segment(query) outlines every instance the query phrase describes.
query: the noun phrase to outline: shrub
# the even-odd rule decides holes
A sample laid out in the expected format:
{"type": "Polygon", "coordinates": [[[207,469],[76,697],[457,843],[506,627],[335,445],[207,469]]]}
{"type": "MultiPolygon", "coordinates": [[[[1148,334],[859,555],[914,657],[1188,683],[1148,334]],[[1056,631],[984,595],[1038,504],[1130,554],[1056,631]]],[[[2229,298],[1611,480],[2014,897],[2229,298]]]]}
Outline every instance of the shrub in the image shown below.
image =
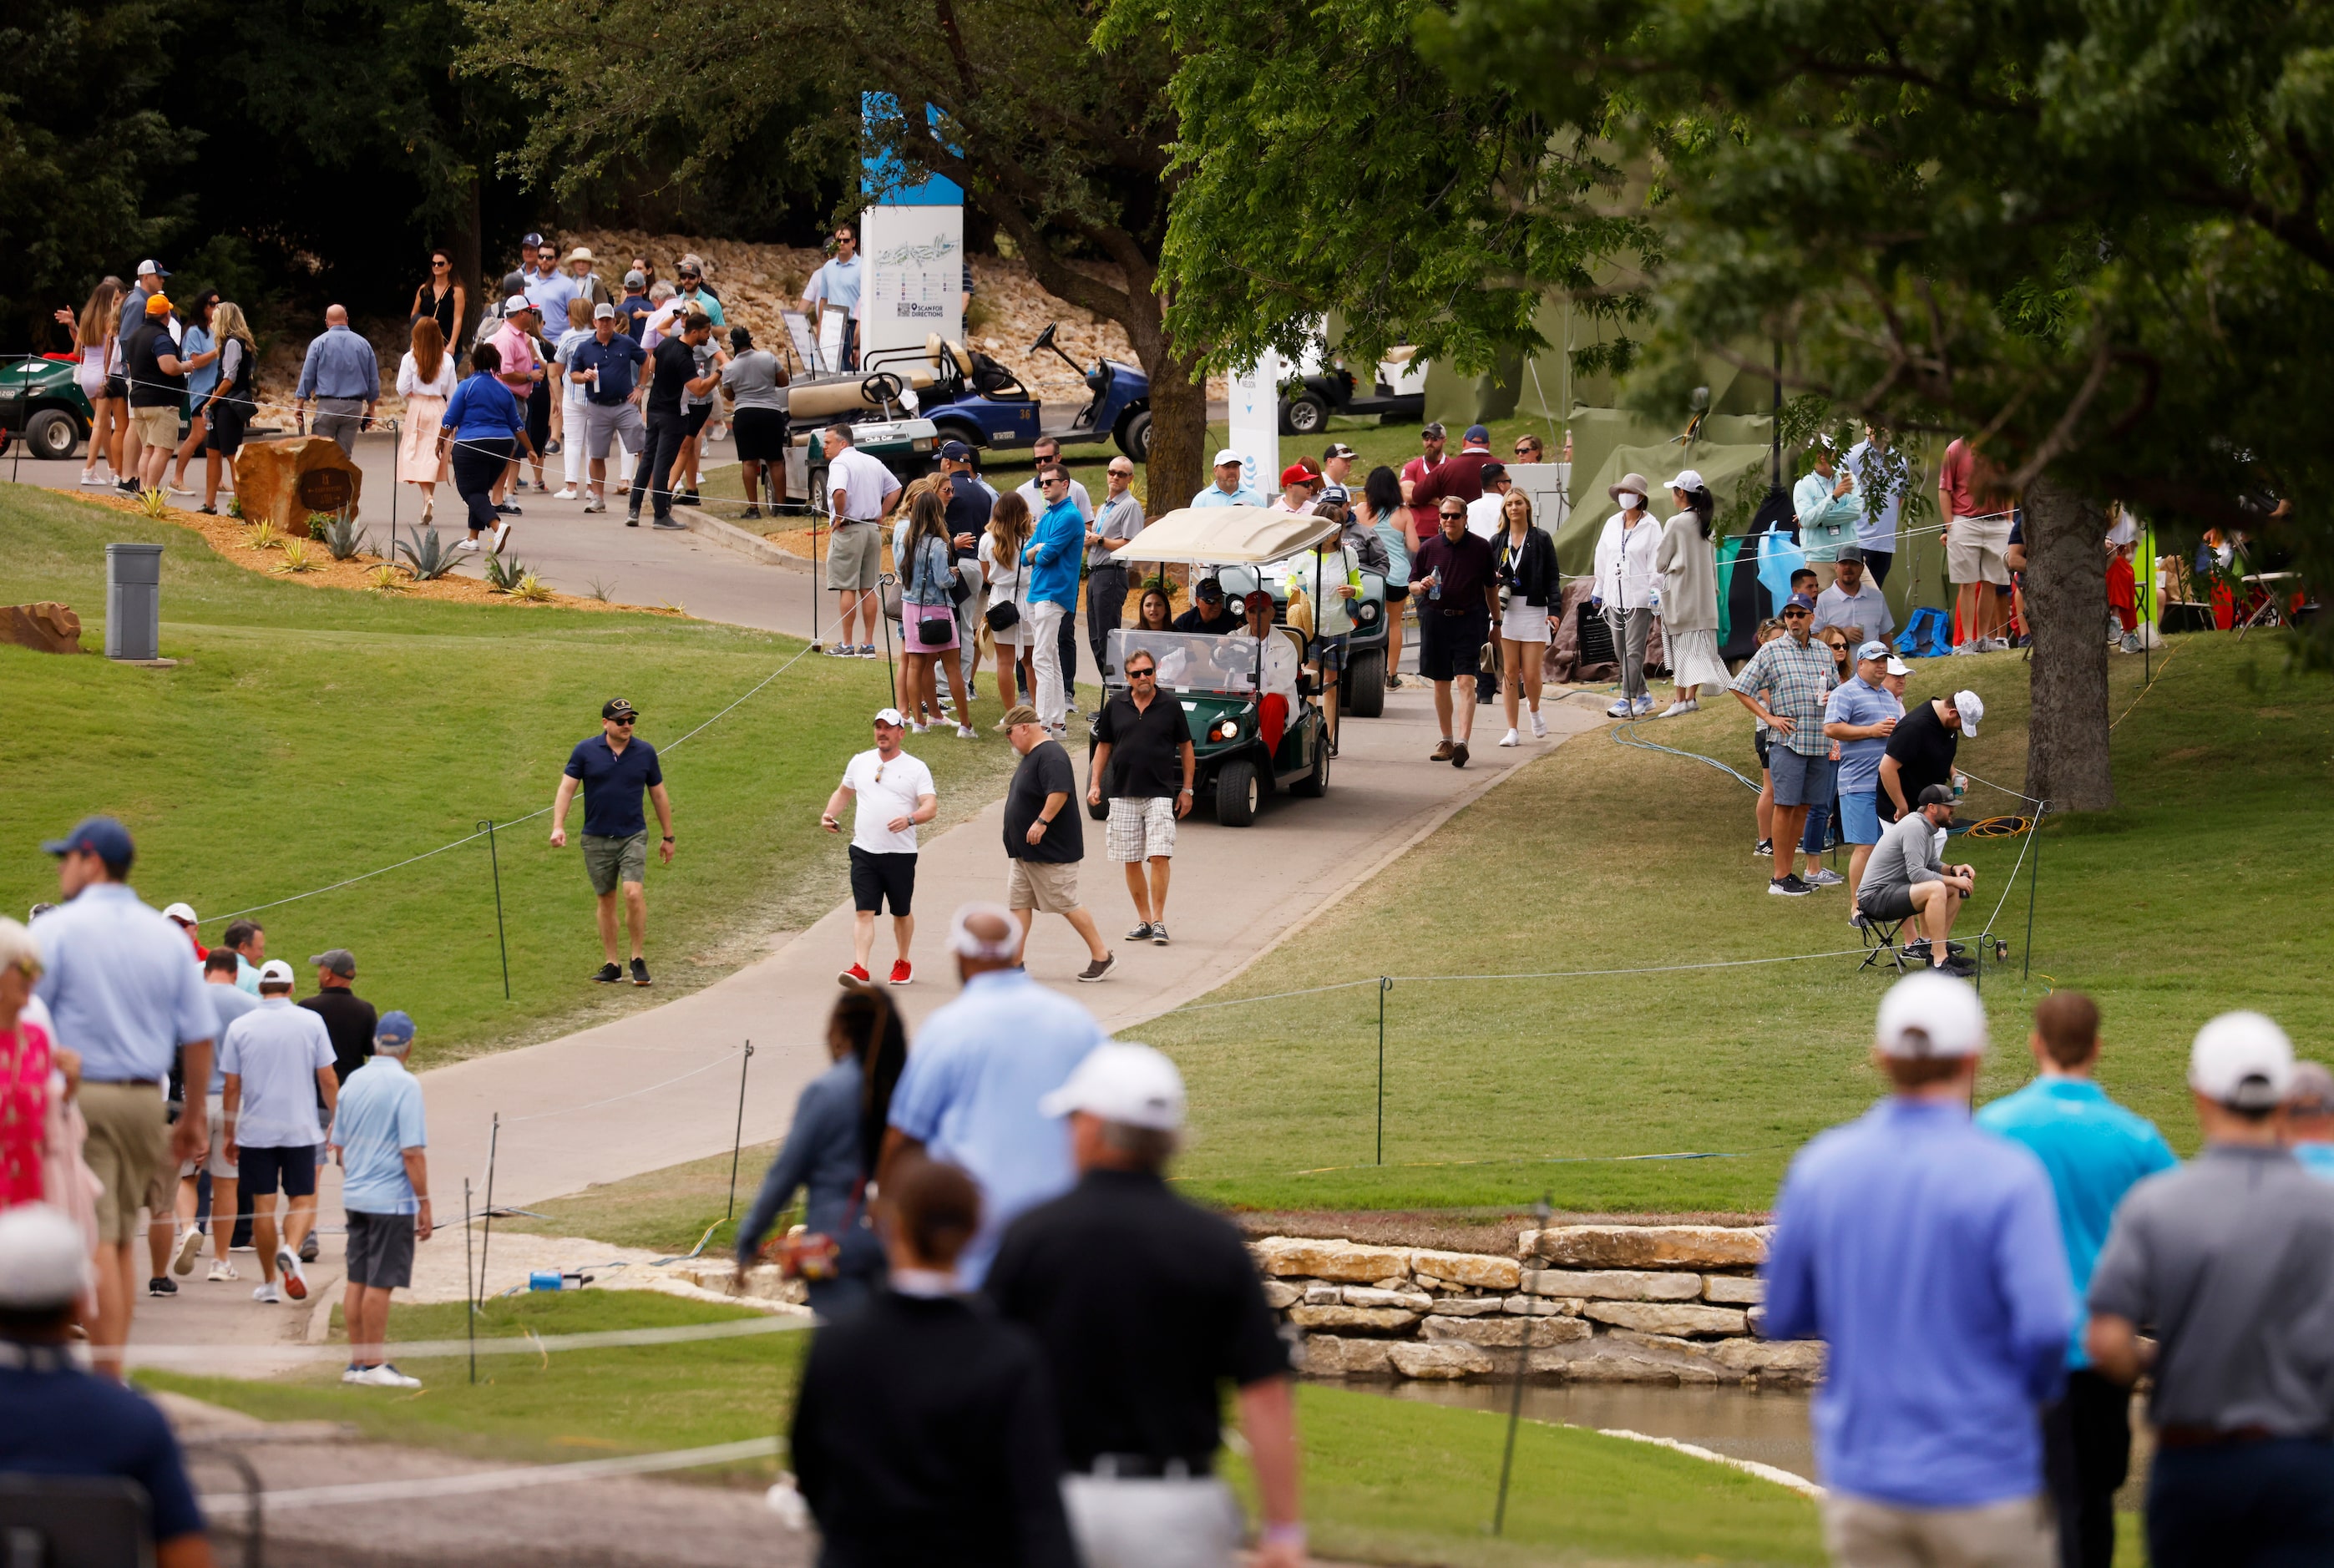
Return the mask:
{"type": "Polygon", "coordinates": [[[398,541],[398,553],[406,558],[408,572],[416,582],[434,581],[450,574],[459,557],[435,526],[417,531],[414,539],[398,541]]]}
{"type": "Polygon", "coordinates": [[[318,570],[321,563],[314,556],[308,542],[293,540],[285,542],[282,546],[283,564],[275,570],[281,572],[293,573],[304,573],[318,570]]]}

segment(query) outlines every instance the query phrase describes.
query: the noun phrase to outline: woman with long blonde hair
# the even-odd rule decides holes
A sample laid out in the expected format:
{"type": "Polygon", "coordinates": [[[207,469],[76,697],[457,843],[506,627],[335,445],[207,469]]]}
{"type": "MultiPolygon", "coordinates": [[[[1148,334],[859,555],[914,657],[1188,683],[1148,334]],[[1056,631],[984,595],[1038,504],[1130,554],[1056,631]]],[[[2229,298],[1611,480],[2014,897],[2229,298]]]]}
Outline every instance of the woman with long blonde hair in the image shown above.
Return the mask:
{"type": "Polygon", "coordinates": [[[401,358],[395,388],[407,401],[397,456],[397,480],[420,486],[424,502],[421,522],[426,525],[433,519],[435,486],[445,479],[444,465],[438,449],[442,417],[458,379],[457,369],[438,319],[425,313],[411,322],[410,349],[401,358]]]}
{"type": "Polygon", "coordinates": [[[243,443],[245,430],[256,412],[256,344],[243,312],[232,302],[219,302],[212,312],[211,331],[218,353],[218,376],[204,406],[206,468],[204,502],[199,511],[215,515],[222,467],[230,464],[243,443]]]}
{"type": "Polygon", "coordinates": [[[113,431],[121,416],[121,403],[110,393],[109,376],[114,325],[117,320],[122,287],[120,279],[108,275],[99,283],[77,317],[61,308],[54,318],[71,332],[77,359],[75,379],[93,411],[88,450],[79,484],[94,486],[112,483],[111,478],[97,472],[101,460],[110,465],[113,431]]]}
{"type": "Polygon", "coordinates": [[[976,551],[987,590],[983,609],[996,650],[995,674],[1001,705],[1008,709],[1020,702],[1016,685],[1017,669],[1027,690],[1036,690],[1027,635],[1026,570],[1020,561],[1034,525],[1027,502],[1017,491],[999,495],[976,551]],[[1014,613],[1010,624],[995,629],[990,613],[998,605],[1012,605],[1014,613]]]}
{"type": "Polygon", "coordinates": [[[902,659],[899,690],[900,707],[910,717],[913,733],[921,734],[945,722],[939,698],[939,676],[944,671],[955,698],[959,738],[978,738],[971,723],[972,703],[957,655],[960,643],[952,590],[957,581],[946,527],[944,505],[936,490],[927,486],[912,495],[905,534],[896,558],[902,601],[902,659]]]}

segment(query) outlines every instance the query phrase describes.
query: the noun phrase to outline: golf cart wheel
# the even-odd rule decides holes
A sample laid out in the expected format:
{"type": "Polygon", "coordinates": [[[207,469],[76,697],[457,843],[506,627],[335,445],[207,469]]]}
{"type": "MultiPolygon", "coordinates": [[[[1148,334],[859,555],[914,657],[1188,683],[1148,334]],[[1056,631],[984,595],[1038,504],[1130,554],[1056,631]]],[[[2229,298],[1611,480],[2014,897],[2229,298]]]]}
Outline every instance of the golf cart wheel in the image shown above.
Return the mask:
{"type": "Polygon", "coordinates": [[[1341,684],[1345,709],[1358,717],[1374,718],[1382,717],[1384,707],[1385,678],[1385,653],[1384,649],[1371,649],[1355,654],[1349,663],[1341,684]]]}
{"type": "Polygon", "coordinates": [[[1328,788],[1331,765],[1331,750],[1326,732],[1316,736],[1315,765],[1310,772],[1289,786],[1292,794],[1304,798],[1320,798],[1326,795],[1328,788]]]}
{"type": "Polygon", "coordinates": [[[806,504],[809,511],[815,517],[824,515],[827,509],[827,472],[822,467],[809,474],[807,484],[808,493],[806,504]]]}
{"type": "MultiPolygon", "coordinates": [[[[1109,814],[1108,796],[1088,803],[1085,807],[1090,819],[1096,822],[1106,822],[1109,814]]],[[[1087,777],[1090,786],[1095,779],[1094,759],[1097,745],[1090,739],[1087,762],[1087,777]]]]}
{"type": "Polygon", "coordinates": [[[1217,820],[1221,826],[1242,827],[1251,824],[1257,813],[1262,794],[1261,778],[1255,762],[1247,758],[1237,758],[1225,762],[1216,777],[1217,820]]]}
{"type": "Polygon", "coordinates": [[[38,458],[51,460],[66,460],[73,455],[80,438],[76,422],[71,415],[60,409],[49,409],[36,413],[27,426],[24,438],[30,454],[38,458]]]}
{"type": "Polygon", "coordinates": [[[1308,437],[1317,434],[1325,428],[1329,414],[1326,404],[1308,390],[1288,399],[1281,406],[1281,420],[1283,433],[1298,437],[1308,437]]]}
{"type": "Polygon", "coordinates": [[[1146,409],[1136,413],[1122,422],[1115,435],[1115,441],[1123,454],[1134,462],[1147,463],[1152,434],[1152,414],[1146,409]]]}

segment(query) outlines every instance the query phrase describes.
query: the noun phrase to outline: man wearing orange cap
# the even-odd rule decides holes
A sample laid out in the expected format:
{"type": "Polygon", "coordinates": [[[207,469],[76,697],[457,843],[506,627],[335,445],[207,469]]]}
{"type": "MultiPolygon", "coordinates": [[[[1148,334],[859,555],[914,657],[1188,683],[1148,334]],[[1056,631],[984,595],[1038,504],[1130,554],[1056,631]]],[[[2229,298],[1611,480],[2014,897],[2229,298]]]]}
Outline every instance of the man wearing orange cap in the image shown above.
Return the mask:
{"type": "Polygon", "coordinates": [[[159,489],[178,436],[178,414],[186,395],[186,372],[169,327],[172,307],[167,297],[157,293],[146,299],[144,318],[124,333],[121,343],[130,411],[130,434],[134,453],[130,462],[141,491],[159,489]]]}

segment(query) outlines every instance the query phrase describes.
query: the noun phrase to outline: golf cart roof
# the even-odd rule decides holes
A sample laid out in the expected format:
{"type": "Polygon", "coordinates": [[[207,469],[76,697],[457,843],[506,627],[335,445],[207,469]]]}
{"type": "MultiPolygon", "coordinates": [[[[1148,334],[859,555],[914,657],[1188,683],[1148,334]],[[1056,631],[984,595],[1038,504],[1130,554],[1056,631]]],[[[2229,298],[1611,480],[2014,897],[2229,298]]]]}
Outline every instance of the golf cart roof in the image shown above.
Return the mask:
{"type": "Polygon", "coordinates": [[[1329,519],[1249,506],[1174,509],[1151,523],[1114,553],[1124,561],[1195,561],[1217,563],[1278,562],[1338,534],[1340,524],[1329,519]]]}

